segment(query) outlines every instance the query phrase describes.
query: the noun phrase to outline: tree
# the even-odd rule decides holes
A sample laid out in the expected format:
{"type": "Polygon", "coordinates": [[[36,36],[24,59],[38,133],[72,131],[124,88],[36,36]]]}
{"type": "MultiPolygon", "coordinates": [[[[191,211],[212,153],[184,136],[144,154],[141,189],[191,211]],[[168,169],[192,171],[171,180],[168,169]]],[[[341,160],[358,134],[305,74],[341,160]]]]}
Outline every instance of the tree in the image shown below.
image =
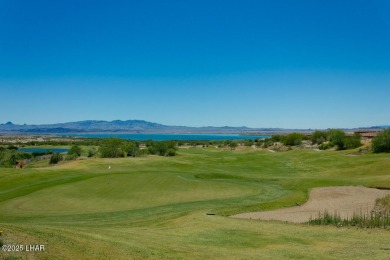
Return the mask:
{"type": "Polygon", "coordinates": [[[79,146],[75,145],[71,147],[68,152],[68,155],[80,157],[78,156],[81,156],[81,148],[79,146]]]}
{"type": "Polygon", "coordinates": [[[238,143],[235,141],[231,141],[233,142],[230,142],[229,146],[231,149],[232,150],[233,150],[238,147],[238,143]]]}
{"type": "Polygon", "coordinates": [[[274,142],[280,142],[285,138],[281,135],[273,135],[270,139],[274,142]]]}
{"type": "Polygon", "coordinates": [[[148,152],[151,154],[154,154],[162,156],[171,156],[175,155],[176,154],[176,142],[172,141],[165,141],[157,142],[149,141],[147,144],[148,148],[148,152]],[[174,154],[173,154],[171,150],[174,150],[175,152],[174,154]],[[168,150],[169,152],[170,155],[168,155],[168,150]]]}
{"type": "Polygon", "coordinates": [[[171,148],[167,150],[166,155],[167,156],[172,157],[170,156],[175,156],[176,154],[176,150],[171,148]]]}
{"type": "Polygon", "coordinates": [[[303,139],[305,138],[305,135],[304,135],[300,133],[291,133],[282,138],[282,143],[285,145],[292,146],[296,146],[301,144],[303,139]]]}
{"type": "Polygon", "coordinates": [[[52,154],[52,155],[49,162],[51,164],[56,164],[62,160],[63,160],[63,158],[62,154],[58,153],[56,153],[52,154]]]}
{"type": "Polygon", "coordinates": [[[386,152],[386,153],[390,152],[390,129],[386,129],[378,134],[373,140],[372,143],[372,148],[374,153],[379,153],[386,152]]]}
{"type": "Polygon", "coordinates": [[[138,156],[139,149],[139,145],[137,143],[131,142],[126,142],[128,143],[124,144],[124,148],[125,152],[127,155],[128,156],[134,157],[138,156]]]}
{"type": "Polygon", "coordinates": [[[313,132],[312,137],[311,135],[312,144],[321,144],[327,140],[327,132],[325,131],[315,130],[317,131],[313,132]]]}
{"type": "Polygon", "coordinates": [[[344,131],[337,129],[332,129],[327,132],[327,137],[328,141],[330,141],[333,146],[337,146],[337,149],[340,150],[344,150],[345,148],[345,142],[344,144],[346,134],[345,133],[344,131]]]}
{"type": "Polygon", "coordinates": [[[251,147],[254,143],[254,141],[250,139],[246,139],[248,140],[244,140],[244,145],[248,147],[251,147]]]}
{"type": "Polygon", "coordinates": [[[91,148],[93,149],[88,150],[88,157],[90,158],[96,155],[97,152],[96,152],[95,148],[91,148]]]}
{"type": "Polygon", "coordinates": [[[8,161],[8,165],[11,167],[13,167],[17,165],[17,163],[18,163],[16,154],[12,154],[9,159],[8,161]]]}
{"type": "Polygon", "coordinates": [[[116,138],[109,138],[103,140],[99,148],[100,156],[104,158],[113,158],[124,157],[125,154],[124,149],[124,145],[123,140],[116,138]]]}

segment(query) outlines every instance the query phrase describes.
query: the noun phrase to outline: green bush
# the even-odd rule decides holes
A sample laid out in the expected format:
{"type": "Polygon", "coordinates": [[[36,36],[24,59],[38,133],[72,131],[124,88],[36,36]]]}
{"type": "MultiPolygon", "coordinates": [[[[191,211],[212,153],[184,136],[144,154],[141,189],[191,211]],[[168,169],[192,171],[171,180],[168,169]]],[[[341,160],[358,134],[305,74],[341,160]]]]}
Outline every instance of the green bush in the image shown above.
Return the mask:
{"type": "Polygon", "coordinates": [[[389,153],[390,151],[390,129],[386,129],[378,134],[373,140],[372,143],[372,148],[374,153],[380,153],[384,152],[389,153]]]}
{"type": "Polygon", "coordinates": [[[348,150],[349,149],[354,149],[360,147],[362,145],[361,142],[361,137],[359,133],[355,133],[354,136],[346,136],[344,139],[344,148],[348,150]]]}
{"type": "Polygon", "coordinates": [[[254,143],[254,141],[249,139],[248,140],[244,140],[244,146],[249,147],[251,147],[254,143]]]}
{"type": "Polygon", "coordinates": [[[264,146],[265,141],[264,140],[256,139],[255,142],[256,147],[258,147],[259,148],[264,146]]]}
{"type": "Polygon", "coordinates": [[[18,162],[18,159],[17,152],[16,152],[13,150],[7,150],[9,151],[5,151],[0,154],[0,165],[3,167],[7,168],[11,168],[16,166],[18,162]]]}
{"type": "Polygon", "coordinates": [[[0,166],[3,167],[10,168],[14,167],[19,164],[22,160],[23,161],[34,158],[35,157],[34,154],[30,153],[19,152],[19,151],[12,149],[8,150],[4,149],[5,150],[0,151],[0,166]]]}
{"type": "Polygon", "coordinates": [[[326,131],[322,131],[316,130],[317,131],[313,132],[311,138],[312,144],[321,144],[327,140],[327,133],[326,131]]]}
{"type": "Polygon", "coordinates": [[[238,143],[235,141],[231,141],[233,142],[230,142],[229,146],[231,149],[232,150],[233,150],[238,147],[238,143]]]}
{"type": "Polygon", "coordinates": [[[281,135],[273,135],[270,139],[274,142],[280,142],[285,138],[281,135]]]}
{"type": "Polygon", "coordinates": [[[340,150],[344,150],[345,148],[345,144],[344,142],[346,135],[344,131],[337,129],[332,129],[327,132],[327,140],[329,141],[334,145],[332,146],[337,146],[337,149],[340,150]]]}
{"type": "Polygon", "coordinates": [[[72,146],[68,152],[68,155],[72,156],[76,156],[77,157],[81,156],[81,148],[79,146],[75,145],[73,146],[72,146]]]}
{"type": "Polygon", "coordinates": [[[51,164],[56,164],[62,160],[63,160],[63,158],[62,154],[58,153],[56,153],[52,154],[52,155],[49,162],[51,164]]]}
{"type": "Polygon", "coordinates": [[[137,143],[131,142],[127,142],[124,146],[125,154],[126,152],[127,156],[133,157],[137,157],[139,150],[139,145],[137,143]]]}
{"type": "Polygon", "coordinates": [[[326,150],[334,147],[332,143],[328,142],[325,142],[321,144],[320,143],[319,148],[321,150],[326,150]]]}
{"type": "Polygon", "coordinates": [[[64,159],[65,160],[70,161],[68,160],[73,160],[78,158],[77,154],[67,154],[64,159]]]}
{"type": "Polygon", "coordinates": [[[96,155],[97,151],[93,148],[89,150],[88,151],[88,157],[90,158],[96,155]]]}
{"type": "Polygon", "coordinates": [[[136,157],[140,157],[148,155],[149,153],[148,149],[139,149],[137,152],[136,157]]]}
{"type": "Polygon", "coordinates": [[[103,158],[115,158],[124,157],[125,153],[124,148],[124,141],[120,139],[116,138],[107,138],[109,139],[104,139],[101,144],[99,149],[100,155],[103,158]]]}
{"type": "Polygon", "coordinates": [[[274,141],[271,139],[266,139],[263,144],[263,147],[266,148],[270,147],[270,146],[274,145],[274,141]]]}
{"type": "Polygon", "coordinates": [[[282,142],[285,145],[290,146],[294,146],[301,145],[302,143],[302,139],[303,141],[305,137],[306,136],[300,133],[291,133],[283,137],[282,142]]]}
{"type": "Polygon", "coordinates": [[[156,142],[150,141],[147,143],[148,149],[148,151],[150,154],[163,156],[168,156],[168,151],[171,150],[175,150],[176,152],[176,142],[172,141],[166,141],[156,142]]]}
{"type": "Polygon", "coordinates": [[[168,149],[166,155],[167,156],[172,157],[170,156],[175,156],[176,154],[176,150],[174,149],[168,149]]]}

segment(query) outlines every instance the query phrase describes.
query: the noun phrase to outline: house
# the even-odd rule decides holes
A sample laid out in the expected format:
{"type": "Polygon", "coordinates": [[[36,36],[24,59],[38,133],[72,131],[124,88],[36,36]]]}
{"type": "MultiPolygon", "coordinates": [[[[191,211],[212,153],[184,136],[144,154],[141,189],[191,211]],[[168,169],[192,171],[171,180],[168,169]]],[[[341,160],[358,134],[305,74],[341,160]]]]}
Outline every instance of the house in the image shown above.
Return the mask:
{"type": "Polygon", "coordinates": [[[377,134],[380,132],[376,130],[358,130],[353,133],[358,133],[360,134],[362,138],[368,139],[372,139],[377,136],[377,134]]]}

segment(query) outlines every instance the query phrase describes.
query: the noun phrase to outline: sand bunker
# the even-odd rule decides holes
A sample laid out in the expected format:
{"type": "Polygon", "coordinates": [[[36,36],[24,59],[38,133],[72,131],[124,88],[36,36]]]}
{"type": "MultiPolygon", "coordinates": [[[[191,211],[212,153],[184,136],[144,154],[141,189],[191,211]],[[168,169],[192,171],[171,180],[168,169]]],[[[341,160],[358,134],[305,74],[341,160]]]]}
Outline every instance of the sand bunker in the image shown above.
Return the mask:
{"type": "Polygon", "coordinates": [[[287,221],[297,223],[301,223],[309,221],[311,217],[316,218],[320,212],[322,213],[326,211],[332,214],[336,212],[343,218],[348,216],[351,217],[354,213],[367,212],[372,210],[375,204],[375,200],[390,194],[390,190],[381,190],[373,188],[346,186],[337,187],[315,188],[310,192],[309,201],[303,205],[290,208],[285,208],[277,210],[251,213],[245,213],[232,216],[232,217],[237,218],[287,221]]]}

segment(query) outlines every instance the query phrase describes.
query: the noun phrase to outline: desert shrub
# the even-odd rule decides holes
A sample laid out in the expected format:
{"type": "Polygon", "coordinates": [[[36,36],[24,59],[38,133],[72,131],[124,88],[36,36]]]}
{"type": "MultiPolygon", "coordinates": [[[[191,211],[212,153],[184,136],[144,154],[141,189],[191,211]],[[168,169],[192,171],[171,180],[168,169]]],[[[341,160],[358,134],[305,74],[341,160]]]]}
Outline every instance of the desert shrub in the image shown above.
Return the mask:
{"type": "Polygon", "coordinates": [[[274,142],[280,142],[285,138],[281,135],[273,135],[270,139],[274,142]]]}
{"type": "Polygon", "coordinates": [[[291,133],[287,135],[282,139],[282,143],[285,145],[290,146],[296,146],[302,144],[302,141],[305,137],[306,136],[300,133],[291,133]]]}
{"type": "Polygon", "coordinates": [[[361,146],[361,137],[359,133],[356,133],[352,136],[347,136],[345,132],[341,130],[337,129],[332,129],[326,132],[322,131],[315,131],[312,136],[312,143],[315,143],[320,144],[318,149],[325,150],[336,146],[338,150],[353,149],[361,146]],[[326,140],[324,140],[324,134],[326,134],[326,140]],[[329,142],[324,142],[327,140],[329,142]]]}
{"type": "Polygon", "coordinates": [[[344,150],[345,148],[344,140],[346,135],[344,131],[337,129],[332,129],[327,132],[327,140],[331,142],[334,146],[337,146],[337,149],[340,150],[344,150]]]}
{"type": "Polygon", "coordinates": [[[132,157],[136,157],[138,154],[139,149],[139,145],[137,143],[131,142],[127,142],[124,146],[124,148],[126,155],[132,157]]]}
{"type": "Polygon", "coordinates": [[[233,150],[238,147],[238,143],[235,141],[231,141],[229,144],[229,146],[231,149],[232,150],[233,150]]]}
{"type": "Polygon", "coordinates": [[[352,149],[360,147],[362,145],[361,142],[361,137],[359,133],[356,133],[352,136],[345,136],[344,141],[344,149],[352,149]]]}
{"type": "Polygon", "coordinates": [[[254,141],[249,139],[248,140],[244,140],[244,146],[249,147],[251,147],[254,143],[254,141]]]}
{"type": "Polygon", "coordinates": [[[256,147],[261,148],[259,147],[263,147],[265,141],[260,139],[256,139],[255,142],[256,147]]]}
{"type": "Polygon", "coordinates": [[[325,143],[320,144],[318,148],[321,150],[326,150],[334,147],[332,143],[328,142],[323,142],[325,143]]]}
{"type": "Polygon", "coordinates": [[[172,157],[170,156],[175,156],[176,154],[176,150],[175,149],[171,149],[171,148],[167,150],[166,155],[167,156],[172,157]]]}
{"type": "Polygon", "coordinates": [[[168,148],[164,143],[160,142],[152,142],[148,148],[148,150],[150,154],[154,154],[164,156],[168,148]]]}
{"type": "Polygon", "coordinates": [[[62,160],[63,160],[63,158],[62,154],[58,153],[54,153],[50,158],[50,159],[49,163],[52,164],[56,164],[62,160]]]}
{"type": "Polygon", "coordinates": [[[93,148],[88,150],[88,155],[86,155],[90,158],[96,155],[97,151],[93,148]]]}
{"type": "Polygon", "coordinates": [[[74,156],[78,157],[81,156],[81,148],[79,146],[75,145],[73,146],[72,146],[69,150],[67,154],[70,156],[74,156]]]}
{"type": "Polygon", "coordinates": [[[148,148],[148,152],[151,154],[163,156],[167,156],[168,151],[171,150],[171,149],[176,151],[176,142],[172,141],[163,141],[159,142],[150,142],[147,144],[148,148]]]}
{"type": "Polygon", "coordinates": [[[65,160],[70,161],[68,160],[73,160],[78,158],[77,154],[67,154],[64,159],[65,160]]]}
{"type": "Polygon", "coordinates": [[[209,141],[209,145],[216,145],[217,143],[218,142],[214,140],[210,140],[212,141],[209,141]]]}
{"type": "Polygon", "coordinates": [[[312,144],[321,144],[327,140],[327,133],[326,131],[322,131],[318,130],[314,132],[313,133],[311,137],[312,144]]]}
{"type": "Polygon", "coordinates": [[[386,153],[390,152],[390,129],[386,129],[378,134],[373,140],[372,143],[372,148],[374,153],[379,153],[386,152],[386,153]]]}
{"type": "Polygon", "coordinates": [[[125,153],[124,148],[124,141],[120,139],[116,138],[107,138],[109,139],[105,139],[102,141],[99,149],[100,155],[103,158],[113,158],[124,157],[125,153]]]}
{"type": "Polygon", "coordinates": [[[27,160],[33,158],[33,155],[29,153],[19,152],[15,150],[11,149],[12,150],[5,150],[1,152],[0,153],[0,166],[2,167],[11,168],[16,166],[19,165],[19,167],[24,165],[25,160],[27,160]]]}
{"type": "Polygon", "coordinates": [[[18,162],[18,158],[15,152],[8,153],[10,152],[3,154],[1,159],[0,161],[0,165],[3,167],[7,168],[11,168],[16,166],[18,162]]]}
{"type": "Polygon", "coordinates": [[[17,153],[16,154],[18,159],[29,159],[33,158],[33,155],[29,153],[19,152],[17,153]]]}
{"type": "Polygon", "coordinates": [[[379,212],[374,211],[368,212],[362,212],[353,214],[353,216],[349,218],[341,218],[338,213],[331,214],[325,211],[324,213],[319,213],[318,217],[309,220],[308,224],[315,225],[332,225],[340,227],[347,227],[372,228],[381,228],[388,229],[390,226],[390,214],[383,214],[379,212]]]}
{"type": "Polygon", "coordinates": [[[381,215],[386,216],[386,215],[390,216],[390,195],[388,195],[382,198],[379,198],[377,199],[375,204],[374,211],[381,215]]]}
{"type": "Polygon", "coordinates": [[[274,145],[274,141],[271,139],[266,139],[263,144],[263,147],[266,148],[270,147],[270,146],[274,145]]]}
{"type": "Polygon", "coordinates": [[[149,153],[148,149],[139,149],[137,152],[136,157],[140,157],[148,155],[149,153]]]}
{"type": "Polygon", "coordinates": [[[21,168],[25,168],[24,167],[26,163],[25,160],[19,160],[17,164],[17,167],[21,168]]]}

